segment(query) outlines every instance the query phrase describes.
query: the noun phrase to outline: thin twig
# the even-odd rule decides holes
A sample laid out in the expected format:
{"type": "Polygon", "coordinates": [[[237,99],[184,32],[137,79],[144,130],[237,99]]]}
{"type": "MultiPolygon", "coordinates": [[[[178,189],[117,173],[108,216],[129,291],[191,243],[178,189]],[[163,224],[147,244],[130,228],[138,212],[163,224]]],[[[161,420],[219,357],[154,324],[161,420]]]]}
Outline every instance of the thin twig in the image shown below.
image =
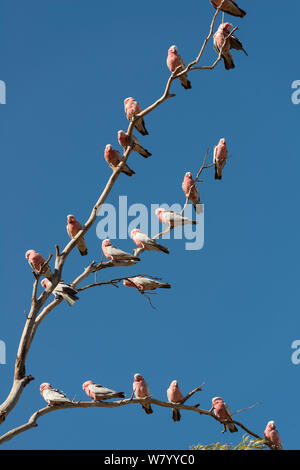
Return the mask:
{"type": "Polygon", "coordinates": [[[250,406],[236,411],[232,413],[232,415],[240,413],[244,411],[250,410],[251,409],[257,406],[262,404],[262,402],[258,402],[250,406]]]}
{"type": "Polygon", "coordinates": [[[183,404],[196,393],[203,390],[203,386],[205,385],[205,382],[203,382],[200,387],[198,387],[193,390],[186,395],[180,402],[180,404],[183,404]]]}

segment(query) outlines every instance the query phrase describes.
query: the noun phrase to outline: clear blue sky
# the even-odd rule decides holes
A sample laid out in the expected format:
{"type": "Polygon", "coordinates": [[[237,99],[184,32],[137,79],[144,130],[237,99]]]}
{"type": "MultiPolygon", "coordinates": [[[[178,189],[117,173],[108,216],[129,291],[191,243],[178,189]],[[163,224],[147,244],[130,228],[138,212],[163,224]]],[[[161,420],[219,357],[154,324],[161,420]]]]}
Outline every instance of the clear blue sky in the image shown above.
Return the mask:
{"type": "MultiPolygon", "coordinates": [[[[235,71],[226,72],[222,63],[213,71],[191,73],[192,91],[185,91],[176,81],[172,89],[177,95],[145,119],[150,136],[141,139],[154,156],[146,161],[133,153],[128,164],[137,172],[131,179],[122,174],[107,201],[117,205],[119,195],[128,195],[128,204],[138,203],[184,202],[181,184],[185,171],[197,173],[207,146],[211,150],[221,137],[226,137],[230,154],[222,182],[214,182],[212,169],[206,172],[200,190],[205,209],[205,245],[201,251],[186,251],[182,240],[167,241],[171,254],[146,253],[137,268],[104,271],[98,278],[103,280],[141,272],[156,275],[173,284],[171,290],[161,291],[152,299],[157,309],[153,311],[144,298],[132,289],[105,287],[82,293],[74,308],[61,304],[40,327],[27,360],[27,372],[35,377],[1,429],[1,433],[25,422],[33,412],[45,405],[38,388],[44,380],[65,391],[69,397],[85,400],[81,385],[88,378],[131,395],[133,374],[139,371],[147,378],[153,397],[164,399],[170,382],[177,379],[184,394],[205,381],[205,390],[190,403],[200,402],[202,408],[210,408],[212,396],[221,395],[233,412],[262,400],[261,406],[238,415],[238,419],[261,436],[268,420],[275,419],[286,449],[299,449],[299,413],[288,406],[298,400],[300,366],[291,364],[291,343],[299,337],[299,258],[298,254],[299,218],[298,178],[300,167],[298,144],[300,107],[291,103],[291,83],[299,78],[299,1],[290,0],[288,6],[278,9],[275,1],[239,0],[240,6],[249,12],[243,20],[225,16],[235,26],[249,56],[234,50],[235,71]]],[[[1,271],[2,301],[0,337],[7,345],[7,365],[0,365],[1,402],[10,390],[16,351],[29,307],[33,277],[24,256],[27,249],[34,248],[45,256],[67,243],[66,215],[72,213],[84,222],[111,172],[102,156],[107,142],[118,148],[116,130],[128,128],[122,101],[132,95],[145,107],[161,95],[169,75],[165,62],[169,45],[176,44],[186,62],[197,56],[214,12],[208,0],[183,3],[177,0],[158,2],[78,0],[0,0],[1,13],[0,36],[1,59],[0,78],[7,84],[7,104],[0,107],[1,135],[2,267],[1,271]]],[[[172,423],[170,410],[154,407],[154,415],[146,416],[141,407],[128,406],[115,410],[97,409],[60,411],[41,418],[38,426],[4,445],[4,449],[186,449],[195,443],[238,442],[244,433],[221,435],[221,427],[213,420],[186,411],[180,423],[172,423]]],[[[100,260],[101,250],[94,226],[87,236],[89,256],[83,260],[75,250],[66,265],[62,276],[69,282],[93,259],[100,260]]],[[[201,63],[210,65],[216,57],[210,42],[201,63]]],[[[132,240],[120,240],[118,245],[127,250],[133,249],[132,240]]]]}

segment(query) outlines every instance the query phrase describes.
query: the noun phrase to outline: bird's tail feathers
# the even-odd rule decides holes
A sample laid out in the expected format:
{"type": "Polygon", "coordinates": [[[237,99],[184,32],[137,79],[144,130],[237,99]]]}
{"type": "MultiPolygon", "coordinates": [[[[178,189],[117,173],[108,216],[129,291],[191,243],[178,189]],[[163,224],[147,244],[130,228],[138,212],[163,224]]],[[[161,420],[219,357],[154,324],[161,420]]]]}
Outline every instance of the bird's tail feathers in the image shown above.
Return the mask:
{"type": "Polygon", "coordinates": [[[169,249],[166,247],[162,245],[158,244],[157,245],[158,249],[163,252],[167,254],[169,254],[169,249]]]}
{"type": "Polygon", "coordinates": [[[186,76],[183,76],[179,77],[181,83],[184,88],[184,89],[188,90],[186,89],[191,89],[192,87],[191,83],[187,78],[186,76]]]}
{"type": "Polygon", "coordinates": [[[221,180],[222,178],[222,173],[219,173],[216,165],[215,167],[215,180],[221,180]]]}
{"type": "Polygon", "coordinates": [[[228,423],[230,424],[227,424],[227,426],[230,432],[233,433],[238,432],[238,430],[236,426],[232,423],[228,423]]]}
{"type": "Polygon", "coordinates": [[[173,421],[175,422],[179,422],[181,418],[181,415],[179,409],[175,408],[173,408],[172,417],[173,421]]]}
{"type": "Polygon", "coordinates": [[[193,205],[195,210],[197,214],[203,213],[203,208],[202,204],[198,203],[193,205]]]}
{"type": "Polygon", "coordinates": [[[152,409],[151,405],[142,405],[143,409],[145,410],[146,414],[151,414],[153,413],[153,409],[152,409]]]}
{"type": "Polygon", "coordinates": [[[140,145],[138,146],[136,146],[136,150],[139,154],[145,158],[148,158],[153,155],[148,151],[148,150],[144,148],[140,145]]]}
{"type": "Polygon", "coordinates": [[[131,176],[135,174],[135,172],[126,165],[125,166],[122,170],[122,172],[129,176],[131,176]]]}
{"type": "Polygon", "coordinates": [[[168,283],[160,283],[160,286],[158,287],[163,288],[171,288],[171,285],[168,283]]]}
{"type": "Polygon", "coordinates": [[[228,70],[236,68],[234,63],[233,58],[230,53],[227,56],[223,55],[224,65],[225,63],[225,69],[228,70]]]}

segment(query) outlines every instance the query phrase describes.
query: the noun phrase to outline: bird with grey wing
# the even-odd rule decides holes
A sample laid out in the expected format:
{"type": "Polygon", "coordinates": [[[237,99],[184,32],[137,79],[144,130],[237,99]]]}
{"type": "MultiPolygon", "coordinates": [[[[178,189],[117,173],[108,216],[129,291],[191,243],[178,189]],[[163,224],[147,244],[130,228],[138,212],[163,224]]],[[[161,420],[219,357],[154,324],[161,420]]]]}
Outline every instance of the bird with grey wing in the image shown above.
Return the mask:
{"type": "Polygon", "coordinates": [[[51,406],[58,405],[70,404],[73,403],[70,399],[66,397],[65,393],[57,389],[53,388],[50,384],[51,383],[42,383],[40,386],[40,390],[41,394],[46,402],[51,406]]]}
{"type": "Polygon", "coordinates": [[[109,399],[114,398],[125,398],[125,396],[123,392],[118,392],[114,390],[110,389],[99,384],[96,384],[90,380],[88,380],[83,383],[82,387],[86,394],[95,401],[100,401],[109,399]]]}
{"type": "MultiPolygon", "coordinates": [[[[52,293],[55,297],[56,298],[62,298],[67,302],[69,306],[73,306],[75,302],[79,299],[77,295],[76,295],[78,292],[75,288],[70,285],[65,283],[64,281],[60,281],[53,291],[52,293]]],[[[51,282],[47,279],[46,278],[41,281],[41,285],[46,289],[47,287],[51,286],[51,282]]]]}

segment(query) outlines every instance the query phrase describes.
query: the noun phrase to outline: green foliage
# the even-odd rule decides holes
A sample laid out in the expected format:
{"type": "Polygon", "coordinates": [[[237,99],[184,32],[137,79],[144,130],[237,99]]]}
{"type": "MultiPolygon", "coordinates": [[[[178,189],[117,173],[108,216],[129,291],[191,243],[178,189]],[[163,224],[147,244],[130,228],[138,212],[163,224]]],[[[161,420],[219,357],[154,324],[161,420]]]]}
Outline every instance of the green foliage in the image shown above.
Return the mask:
{"type": "Polygon", "coordinates": [[[236,445],[228,444],[222,444],[219,442],[207,445],[198,444],[198,445],[191,447],[191,450],[222,450],[220,451],[229,450],[268,450],[268,446],[266,446],[265,441],[251,438],[249,435],[243,435],[243,439],[240,443],[236,445]]]}

